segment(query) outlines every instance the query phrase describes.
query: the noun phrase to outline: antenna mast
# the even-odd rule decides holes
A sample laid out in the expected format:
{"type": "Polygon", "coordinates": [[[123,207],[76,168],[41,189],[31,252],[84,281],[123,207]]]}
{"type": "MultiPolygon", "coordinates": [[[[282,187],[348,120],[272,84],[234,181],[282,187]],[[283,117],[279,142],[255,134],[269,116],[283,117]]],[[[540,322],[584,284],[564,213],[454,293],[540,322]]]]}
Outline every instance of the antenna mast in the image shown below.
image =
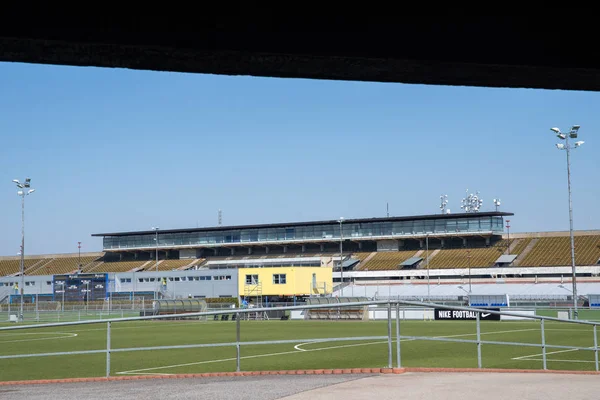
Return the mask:
{"type": "Polygon", "coordinates": [[[221,226],[222,224],[222,212],[220,208],[218,211],[218,226],[221,226]]]}
{"type": "Polygon", "coordinates": [[[450,213],[450,210],[448,210],[447,211],[446,206],[448,202],[448,196],[446,195],[440,195],[441,203],[440,207],[442,214],[446,214],[450,213]]]}

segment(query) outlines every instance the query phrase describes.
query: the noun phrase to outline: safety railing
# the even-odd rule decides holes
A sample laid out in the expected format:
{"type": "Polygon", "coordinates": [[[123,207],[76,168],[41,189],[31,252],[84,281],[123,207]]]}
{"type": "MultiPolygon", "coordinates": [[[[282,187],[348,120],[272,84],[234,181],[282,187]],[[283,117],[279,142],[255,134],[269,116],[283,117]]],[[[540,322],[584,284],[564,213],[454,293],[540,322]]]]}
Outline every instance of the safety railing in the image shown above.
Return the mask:
{"type": "Polygon", "coordinates": [[[543,369],[547,370],[547,353],[550,348],[569,350],[593,351],[595,370],[600,371],[599,364],[597,328],[598,323],[589,321],[566,319],[481,308],[461,306],[453,306],[430,303],[395,300],[386,301],[369,301],[342,303],[304,305],[262,308],[218,310],[194,313],[117,318],[98,320],[87,320],[68,322],[0,327],[0,332],[20,330],[106,323],[106,345],[105,349],[58,352],[2,355],[0,359],[10,359],[53,356],[95,354],[106,353],[106,376],[110,377],[111,365],[111,354],[116,353],[155,350],[184,349],[215,347],[236,347],[236,371],[241,371],[240,347],[245,346],[299,343],[297,339],[254,341],[241,341],[240,317],[244,314],[266,311],[286,311],[341,308],[363,306],[377,306],[387,309],[387,335],[313,338],[302,339],[303,343],[347,341],[387,340],[387,368],[394,368],[393,350],[395,341],[396,355],[396,367],[402,368],[402,353],[401,340],[417,340],[462,343],[477,345],[477,366],[482,369],[482,345],[504,345],[541,348],[542,353],[543,369]],[[111,327],[113,323],[148,320],[217,316],[236,314],[236,341],[232,342],[119,348],[111,348],[111,327]],[[476,339],[461,339],[454,337],[409,336],[401,334],[400,305],[427,309],[469,312],[475,314],[476,339]],[[532,343],[484,340],[481,337],[481,314],[506,316],[540,321],[541,343],[532,343]],[[551,345],[546,343],[545,324],[548,321],[592,326],[594,347],[587,347],[563,345],[551,345]],[[392,312],[395,307],[395,332],[393,332],[392,312]]]}

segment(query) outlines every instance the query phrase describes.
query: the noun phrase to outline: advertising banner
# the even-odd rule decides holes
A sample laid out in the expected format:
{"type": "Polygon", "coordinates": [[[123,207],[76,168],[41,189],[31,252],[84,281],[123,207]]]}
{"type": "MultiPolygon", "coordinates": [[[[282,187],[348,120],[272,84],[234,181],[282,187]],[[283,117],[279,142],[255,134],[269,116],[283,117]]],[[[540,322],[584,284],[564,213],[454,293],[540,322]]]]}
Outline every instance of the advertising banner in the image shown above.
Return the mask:
{"type": "MultiPolygon", "coordinates": [[[[481,321],[488,320],[500,321],[500,315],[498,314],[471,311],[439,309],[435,309],[434,318],[436,320],[476,320],[479,312],[481,321]]],[[[500,308],[489,308],[489,310],[494,311],[500,311],[500,308]]]]}

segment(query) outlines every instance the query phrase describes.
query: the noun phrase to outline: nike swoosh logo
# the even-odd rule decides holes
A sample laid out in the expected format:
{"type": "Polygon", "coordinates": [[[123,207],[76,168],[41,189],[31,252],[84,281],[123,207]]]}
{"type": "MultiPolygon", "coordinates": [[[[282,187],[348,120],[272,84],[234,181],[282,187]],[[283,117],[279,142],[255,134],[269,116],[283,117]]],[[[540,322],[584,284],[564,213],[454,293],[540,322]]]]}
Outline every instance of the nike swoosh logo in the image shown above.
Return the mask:
{"type": "Polygon", "coordinates": [[[483,313],[480,315],[484,318],[492,314],[490,313],[483,313]]]}

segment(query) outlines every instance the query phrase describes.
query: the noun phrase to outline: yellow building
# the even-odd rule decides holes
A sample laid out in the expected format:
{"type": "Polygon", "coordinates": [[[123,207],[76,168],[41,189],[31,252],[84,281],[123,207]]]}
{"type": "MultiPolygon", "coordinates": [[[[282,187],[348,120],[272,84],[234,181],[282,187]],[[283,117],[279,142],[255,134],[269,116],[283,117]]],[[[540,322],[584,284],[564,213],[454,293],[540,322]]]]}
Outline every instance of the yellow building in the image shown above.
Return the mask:
{"type": "Polygon", "coordinates": [[[238,268],[239,296],[244,297],[269,296],[301,296],[329,294],[332,292],[332,268],[328,267],[263,267],[259,268],[238,268]]]}

